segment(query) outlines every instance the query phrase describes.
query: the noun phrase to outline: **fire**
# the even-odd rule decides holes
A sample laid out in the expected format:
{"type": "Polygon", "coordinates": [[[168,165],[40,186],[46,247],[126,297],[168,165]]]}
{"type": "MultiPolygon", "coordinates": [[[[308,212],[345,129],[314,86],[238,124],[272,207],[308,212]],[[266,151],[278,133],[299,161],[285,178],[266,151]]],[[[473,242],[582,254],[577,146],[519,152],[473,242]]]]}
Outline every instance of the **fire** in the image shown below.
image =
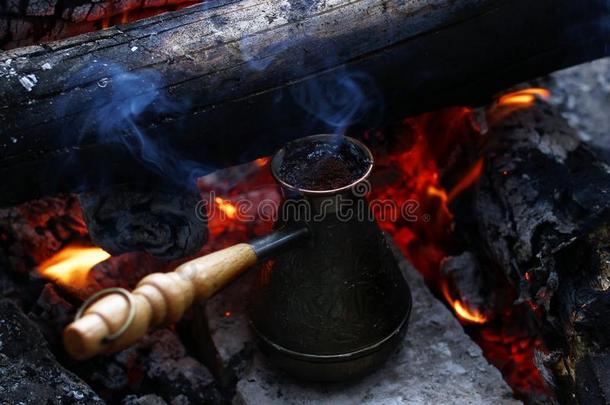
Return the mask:
{"type": "Polygon", "coordinates": [[[484,160],[481,158],[462,179],[459,183],[452,188],[447,197],[447,201],[450,202],[454,200],[457,196],[470,187],[479,179],[482,173],[484,164],[484,160]]]}
{"type": "Polygon", "coordinates": [[[38,272],[45,278],[52,280],[60,285],[72,288],[79,288],[87,285],[87,276],[92,267],[101,262],[109,258],[110,254],[99,248],[95,247],[71,246],[67,246],[56,254],[39,265],[38,272]]]}
{"type": "Polygon", "coordinates": [[[531,107],[537,99],[548,100],[551,96],[550,92],[546,89],[542,88],[530,88],[526,89],[507,94],[499,98],[498,103],[497,101],[498,106],[510,106],[531,107]]]}
{"type": "Polygon", "coordinates": [[[229,219],[235,219],[237,215],[237,208],[231,202],[220,197],[216,197],[215,200],[216,205],[217,205],[221,212],[225,214],[229,219]]]}
{"type": "Polygon", "coordinates": [[[504,95],[500,97],[492,108],[488,112],[488,122],[492,125],[502,121],[516,111],[529,108],[538,100],[549,101],[551,94],[549,90],[542,88],[528,88],[504,95]]]}
{"type": "Polygon", "coordinates": [[[487,322],[487,317],[481,314],[476,311],[471,310],[461,304],[463,303],[457,300],[453,302],[453,307],[457,315],[463,320],[474,323],[482,324],[487,322]]]}
{"type": "Polygon", "coordinates": [[[451,306],[459,319],[467,323],[482,324],[486,323],[488,321],[488,317],[478,311],[470,308],[459,300],[453,298],[449,292],[449,288],[446,283],[444,283],[442,289],[443,294],[446,300],[451,306]]]}
{"type": "Polygon", "coordinates": [[[259,167],[263,167],[266,166],[270,159],[269,157],[264,157],[255,160],[255,164],[259,167]]]}

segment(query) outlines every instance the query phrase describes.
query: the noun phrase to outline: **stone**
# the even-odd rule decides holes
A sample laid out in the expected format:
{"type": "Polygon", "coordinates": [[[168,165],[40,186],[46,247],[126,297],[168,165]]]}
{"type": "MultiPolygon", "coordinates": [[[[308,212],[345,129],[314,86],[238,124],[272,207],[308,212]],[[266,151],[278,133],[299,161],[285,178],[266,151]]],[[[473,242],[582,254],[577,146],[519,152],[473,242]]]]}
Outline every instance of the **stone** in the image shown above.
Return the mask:
{"type": "Polygon", "coordinates": [[[595,61],[583,64],[559,71],[539,80],[538,84],[548,88],[552,93],[551,103],[556,105],[561,114],[577,132],[581,139],[594,145],[601,149],[610,160],[610,117],[607,112],[610,107],[610,58],[604,58],[595,61]]]}
{"type": "Polygon", "coordinates": [[[413,310],[408,332],[399,349],[380,369],[358,381],[327,384],[298,381],[270,366],[256,347],[247,321],[247,294],[255,273],[251,272],[207,302],[206,311],[219,371],[225,379],[232,377],[235,385],[233,403],[242,405],[257,404],[303,403],[362,404],[394,403],[427,404],[442,403],[463,404],[510,404],[517,403],[499,371],[486,361],[480,349],[466,334],[457,320],[447,308],[431,294],[418,273],[401,255],[398,259],[412,290],[413,298],[413,310]]]}
{"type": "Polygon", "coordinates": [[[104,403],[92,389],[76,376],[62,367],[49,350],[47,344],[39,330],[11,300],[0,300],[0,404],[100,404],[104,403]]]}
{"type": "Polygon", "coordinates": [[[135,395],[129,395],[123,400],[122,405],[168,405],[162,398],[158,396],[153,394],[145,395],[139,397],[135,395]]]}

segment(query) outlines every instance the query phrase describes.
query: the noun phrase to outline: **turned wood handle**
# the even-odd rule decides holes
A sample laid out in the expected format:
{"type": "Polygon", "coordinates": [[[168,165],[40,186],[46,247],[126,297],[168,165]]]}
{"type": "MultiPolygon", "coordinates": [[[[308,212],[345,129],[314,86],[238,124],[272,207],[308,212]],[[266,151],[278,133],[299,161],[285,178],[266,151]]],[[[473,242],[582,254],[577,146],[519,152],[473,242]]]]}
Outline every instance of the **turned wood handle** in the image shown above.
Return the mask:
{"type": "Polygon", "coordinates": [[[171,324],[181,318],[187,308],[196,300],[208,298],[245,270],[257,262],[257,256],[253,247],[244,242],[182,264],[173,272],[151,274],[141,280],[132,292],[111,293],[94,302],[84,310],[81,317],[70,324],[64,331],[64,344],[67,351],[74,359],[83,360],[103,352],[112,352],[127,347],[145,334],[150,327],[171,324]],[[114,340],[108,342],[108,337],[120,331],[128,322],[131,310],[133,319],[123,333],[114,340]]]}

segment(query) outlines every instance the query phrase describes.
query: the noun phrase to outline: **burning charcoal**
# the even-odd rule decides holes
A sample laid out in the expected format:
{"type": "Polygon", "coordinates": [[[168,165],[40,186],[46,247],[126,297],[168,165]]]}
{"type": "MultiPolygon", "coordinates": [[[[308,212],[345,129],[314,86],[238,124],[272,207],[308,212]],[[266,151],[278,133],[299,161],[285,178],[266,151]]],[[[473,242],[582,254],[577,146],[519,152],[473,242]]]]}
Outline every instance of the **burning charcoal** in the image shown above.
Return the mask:
{"type": "Polygon", "coordinates": [[[184,403],[196,404],[201,403],[219,403],[222,397],[216,386],[214,379],[206,367],[187,354],[184,347],[175,333],[168,329],[162,329],[150,334],[145,337],[136,345],[113,356],[114,360],[124,369],[129,378],[128,386],[131,390],[140,394],[153,393],[159,395],[168,402],[188,400],[184,403]]]}
{"type": "Polygon", "coordinates": [[[212,404],[220,402],[222,398],[214,379],[206,367],[189,355],[175,332],[169,329],[161,329],[147,335],[130,348],[111,355],[96,357],[85,362],[72,362],[74,367],[82,378],[91,384],[103,399],[110,403],[145,404],[150,402],[157,405],[159,398],[165,403],[212,404]]]}
{"type": "Polygon", "coordinates": [[[148,274],[156,272],[164,272],[176,266],[163,260],[157,259],[146,253],[128,253],[117,256],[114,256],[94,266],[88,274],[88,280],[101,288],[120,287],[132,290],[139,281],[143,279],[148,274]]]}
{"type": "Polygon", "coordinates": [[[156,257],[167,259],[175,259],[191,255],[199,251],[207,239],[207,229],[205,220],[198,209],[199,195],[195,193],[134,190],[123,187],[107,191],[86,193],[79,196],[85,218],[91,237],[96,244],[113,255],[129,252],[147,252],[156,257]]]}
{"type": "Polygon", "coordinates": [[[28,315],[36,322],[48,342],[54,347],[59,347],[61,343],[61,332],[66,325],[73,320],[77,308],[63,297],[56,286],[48,282],[43,289],[36,303],[28,315]]]}
{"type": "Polygon", "coordinates": [[[69,241],[83,239],[87,232],[78,201],[74,196],[57,196],[59,197],[46,198],[23,204],[19,206],[0,210],[0,245],[9,269],[22,275],[26,275],[39,263],[50,257],[69,241]]]}
{"type": "Polygon", "coordinates": [[[29,321],[25,315],[11,302],[7,300],[1,300],[0,308],[0,397],[4,403],[61,404],[74,404],[78,403],[99,404],[104,403],[93,390],[77,377],[60,366],[48,349],[47,344],[37,327],[29,321]]]}

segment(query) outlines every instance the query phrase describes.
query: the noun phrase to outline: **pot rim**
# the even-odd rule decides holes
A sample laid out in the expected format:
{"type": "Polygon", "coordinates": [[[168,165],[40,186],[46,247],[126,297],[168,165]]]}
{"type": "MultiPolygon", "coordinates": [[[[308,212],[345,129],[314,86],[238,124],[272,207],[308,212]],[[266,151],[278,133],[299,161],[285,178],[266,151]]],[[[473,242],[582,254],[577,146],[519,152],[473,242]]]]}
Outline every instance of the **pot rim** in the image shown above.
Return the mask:
{"type": "Polygon", "coordinates": [[[297,192],[304,195],[317,196],[325,196],[337,194],[350,189],[354,187],[368,178],[374,166],[374,159],[372,153],[369,148],[360,141],[354,138],[345,135],[333,134],[320,134],[316,135],[312,135],[296,139],[287,143],[273,155],[270,163],[271,173],[275,180],[283,187],[289,190],[297,192]],[[282,179],[278,172],[280,166],[287,146],[301,143],[305,143],[317,140],[324,140],[328,141],[332,139],[340,139],[341,141],[348,142],[355,146],[368,158],[370,162],[364,174],[359,178],[344,186],[335,189],[319,190],[312,190],[298,187],[288,183],[282,179]]]}

